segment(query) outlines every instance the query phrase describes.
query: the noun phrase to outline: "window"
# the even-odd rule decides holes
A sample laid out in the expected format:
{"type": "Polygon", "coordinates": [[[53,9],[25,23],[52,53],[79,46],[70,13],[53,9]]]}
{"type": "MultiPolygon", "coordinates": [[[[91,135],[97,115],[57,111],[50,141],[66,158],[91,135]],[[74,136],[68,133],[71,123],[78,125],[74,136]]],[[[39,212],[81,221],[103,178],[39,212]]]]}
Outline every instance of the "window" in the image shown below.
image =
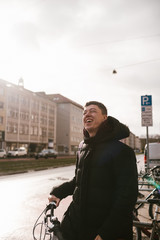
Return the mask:
{"type": "Polygon", "coordinates": [[[49,124],[50,126],[54,126],[54,120],[49,119],[49,124]]]}
{"type": "Polygon", "coordinates": [[[34,114],[31,114],[31,121],[34,122],[34,116],[35,118],[34,114]]]}
{"type": "Polygon", "coordinates": [[[10,133],[17,133],[18,131],[17,124],[8,123],[7,128],[7,132],[10,133]]]}
{"type": "Polygon", "coordinates": [[[50,114],[54,115],[54,107],[50,106],[49,111],[50,114]]]}
{"type": "Polygon", "coordinates": [[[47,118],[45,116],[41,116],[41,120],[40,123],[46,125],[47,123],[47,118]]]}
{"type": "Polygon", "coordinates": [[[8,117],[10,117],[16,119],[18,118],[18,111],[13,109],[14,110],[11,109],[9,110],[8,111],[8,117]]]}
{"type": "Polygon", "coordinates": [[[19,133],[22,134],[23,134],[24,130],[24,126],[22,125],[20,125],[19,129],[19,133]]]}
{"type": "Polygon", "coordinates": [[[53,129],[49,129],[48,133],[48,137],[52,138],[53,136],[54,138],[54,133],[53,129]]]}
{"type": "Polygon", "coordinates": [[[30,130],[30,134],[33,135],[33,127],[31,125],[30,130]]]}
{"type": "Polygon", "coordinates": [[[47,104],[43,103],[41,105],[41,110],[45,112],[47,111],[47,104]]]}
{"type": "Polygon", "coordinates": [[[11,103],[16,104],[17,103],[18,105],[19,101],[19,96],[17,95],[14,96],[14,93],[10,93],[12,94],[8,97],[8,101],[11,103]]]}
{"type": "Polygon", "coordinates": [[[0,124],[3,124],[3,118],[4,117],[0,116],[0,124]]]}
{"type": "Polygon", "coordinates": [[[24,130],[24,134],[27,134],[25,135],[29,134],[29,126],[27,125],[25,125],[24,130]]]}
{"type": "Polygon", "coordinates": [[[47,134],[47,129],[46,128],[42,128],[42,137],[45,137],[47,134]]]}
{"type": "Polygon", "coordinates": [[[0,95],[3,96],[4,94],[4,88],[0,86],[0,95]]]}
{"type": "Polygon", "coordinates": [[[35,126],[34,129],[34,135],[38,135],[38,127],[35,126]]]}
{"type": "Polygon", "coordinates": [[[0,108],[4,108],[4,103],[0,101],[0,108]]]}

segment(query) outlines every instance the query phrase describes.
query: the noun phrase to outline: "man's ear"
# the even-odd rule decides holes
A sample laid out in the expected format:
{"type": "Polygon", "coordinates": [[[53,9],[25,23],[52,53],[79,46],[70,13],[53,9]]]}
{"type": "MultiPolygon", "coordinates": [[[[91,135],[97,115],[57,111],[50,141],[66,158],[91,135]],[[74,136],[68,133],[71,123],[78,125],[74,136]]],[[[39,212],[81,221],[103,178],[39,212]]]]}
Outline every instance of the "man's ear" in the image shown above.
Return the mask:
{"type": "Polygon", "coordinates": [[[104,115],[104,120],[108,119],[107,118],[107,115],[104,115]]]}

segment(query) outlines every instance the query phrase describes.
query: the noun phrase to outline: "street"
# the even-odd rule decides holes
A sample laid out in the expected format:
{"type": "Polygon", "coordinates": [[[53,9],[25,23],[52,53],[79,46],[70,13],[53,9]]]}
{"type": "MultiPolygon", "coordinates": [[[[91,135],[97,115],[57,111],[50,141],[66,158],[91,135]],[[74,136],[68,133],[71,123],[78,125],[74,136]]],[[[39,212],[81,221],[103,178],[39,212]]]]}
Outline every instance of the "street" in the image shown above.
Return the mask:
{"type": "MultiPolygon", "coordinates": [[[[9,176],[0,177],[0,187],[1,191],[0,206],[0,240],[29,240],[33,239],[32,234],[33,225],[38,217],[45,207],[48,202],[48,196],[50,191],[52,187],[70,179],[74,173],[74,166],[69,166],[71,167],[58,168],[47,170],[22,174],[18,174],[9,176]]],[[[55,212],[59,219],[60,220],[66,208],[70,201],[70,196],[68,198],[62,201],[60,205],[55,212]]]]}
{"type": "MultiPolygon", "coordinates": [[[[33,240],[32,233],[33,226],[36,220],[45,207],[48,202],[48,196],[50,191],[52,187],[60,184],[71,179],[74,174],[75,166],[68,166],[70,167],[56,168],[37,172],[35,171],[27,173],[0,177],[0,187],[1,191],[0,206],[0,240],[33,240]]],[[[62,216],[64,212],[71,200],[71,197],[69,197],[62,201],[61,201],[60,205],[55,211],[56,216],[61,220],[62,216]]],[[[138,171],[143,170],[143,154],[137,156],[137,161],[138,171]]]]}

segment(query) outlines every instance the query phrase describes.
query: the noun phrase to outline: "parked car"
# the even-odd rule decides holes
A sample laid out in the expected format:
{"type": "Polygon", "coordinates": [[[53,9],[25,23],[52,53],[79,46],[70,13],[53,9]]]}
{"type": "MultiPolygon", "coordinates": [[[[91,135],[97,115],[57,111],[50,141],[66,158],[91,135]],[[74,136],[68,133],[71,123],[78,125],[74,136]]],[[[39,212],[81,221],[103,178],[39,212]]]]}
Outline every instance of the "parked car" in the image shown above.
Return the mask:
{"type": "Polygon", "coordinates": [[[58,154],[54,149],[43,149],[43,150],[35,155],[35,156],[37,159],[43,157],[45,158],[52,157],[56,158],[58,154]]]}
{"type": "Polygon", "coordinates": [[[16,148],[13,150],[8,151],[8,157],[12,157],[10,156],[15,157],[23,156],[26,157],[27,155],[27,150],[23,147],[19,147],[21,148],[16,148]]]}
{"type": "Polygon", "coordinates": [[[5,149],[0,149],[0,158],[5,158],[7,155],[5,149]]]}
{"type": "Polygon", "coordinates": [[[158,165],[160,166],[160,144],[159,142],[155,142],[153,143],[149,143],[149,157],[148,154],[147,150],[147,145],[145,145],[144,154],[144,159],[145,167],[147,167],[147,156],[149,160],[148,166],[149,165],[148,167],[151,168],[158,165]]]}

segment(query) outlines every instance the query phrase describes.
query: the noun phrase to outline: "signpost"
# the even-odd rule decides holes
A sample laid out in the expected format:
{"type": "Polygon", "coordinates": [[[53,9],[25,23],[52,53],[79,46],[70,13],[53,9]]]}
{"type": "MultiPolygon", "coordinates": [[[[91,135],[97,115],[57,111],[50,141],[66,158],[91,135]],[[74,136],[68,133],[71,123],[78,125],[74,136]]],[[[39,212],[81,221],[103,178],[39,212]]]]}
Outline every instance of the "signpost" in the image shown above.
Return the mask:
{"type": "Polygon", "coordinates": [[[149,167],[149,149],[148,132],[148,128],[149,126],[153,126],[152,113],[152,96],[150,95],[144,95],[146,96],[141,96],[141,116],[142,126],[146,126],[146,136],[147,152],[147,170],[149,167]]]}

